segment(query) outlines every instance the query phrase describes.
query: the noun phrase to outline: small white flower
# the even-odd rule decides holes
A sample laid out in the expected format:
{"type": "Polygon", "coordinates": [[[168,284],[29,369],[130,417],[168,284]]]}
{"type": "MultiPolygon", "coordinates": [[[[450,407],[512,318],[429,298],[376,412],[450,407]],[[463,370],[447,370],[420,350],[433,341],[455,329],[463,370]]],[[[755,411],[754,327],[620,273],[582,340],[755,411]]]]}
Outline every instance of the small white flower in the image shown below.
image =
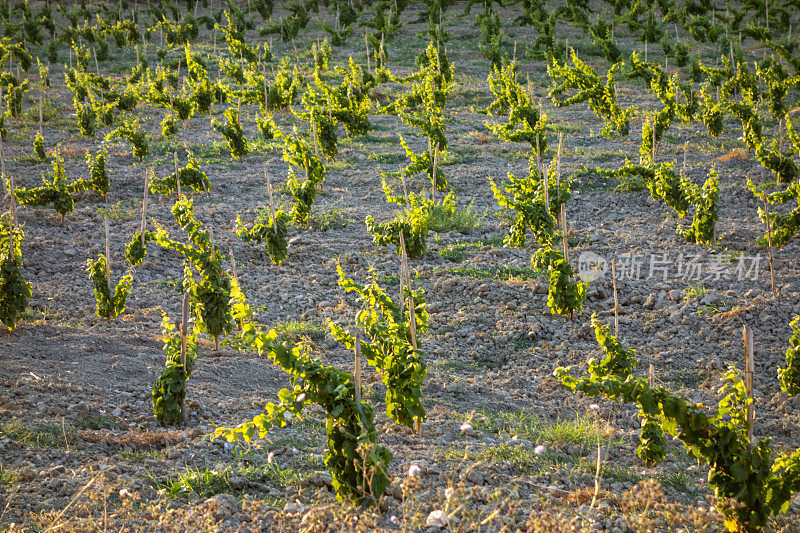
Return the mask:
{"type": "Polygon", "coordinates": [[[448,487],[445,491],[445,496],[447,500],[451,499],[454,494],[454,490],[452,487],[448,487]]]}
{"type": "Polygon", "coordinates": [[[599,405],[595,403],[593,403],[589,405],[589,408],[592,410],[599,410],[599,405]]]}
{"type": "Polygon", "coordinates": [[[296,401],[301,403],[305,401],[306,397],[306,393],[302,393],[298,395],[296,401]]]}
{"type": "Polygon", "coordinates": [[[288,420],[289,419],[291,419],[293,415],[292,414],[288,412],[284,412],[284,418],[288,420]]]}
{"type": "Polygon", "coordinates": [[[537,445],[534,449],[534,453],[537,455],[541,455],[543,454],[545,450],[545,446],[541,445],[537,445]]]}
{"type": "Polygon", "coordinates": [[[460,427],[461,432],[465,432],[469,431],[473,429],[473,426],[468,422],[464,422],[460,427]]]}
{"type": "Polygon", "coordinates": [[[421,473],[421,469],[418,465],[414,464],[412,464],[409,468],[408,472],[408,476],[411,477],[416,477],[420,475],[421,473]]]}
{"type": "Polygon", "coordinates": [[[267,462],[270,464],[272,464],[274,459],[274,452],[270,451],[267,458],[267,462]]]}

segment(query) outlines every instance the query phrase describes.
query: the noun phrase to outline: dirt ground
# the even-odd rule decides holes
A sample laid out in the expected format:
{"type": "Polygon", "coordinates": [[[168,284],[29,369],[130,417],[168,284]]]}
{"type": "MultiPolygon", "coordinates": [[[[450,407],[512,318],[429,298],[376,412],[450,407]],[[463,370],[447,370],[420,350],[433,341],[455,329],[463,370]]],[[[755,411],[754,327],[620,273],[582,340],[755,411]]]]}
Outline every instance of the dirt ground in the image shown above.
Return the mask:
{"type": "MultiPolygon", "coordinates": [[[[290,381],[271,361],[224,341],[220,354],[205,337],[187,393],[191,415],[184,427],[161,428],[153,418],[151,388],[163,365],[161,312],[178,317],[183,266],[178,254],[150,247],[144,265],[133,270],[134,284],[125,315],[108,323],[97,318],[85,263],[105,250],[101,207],[111,208],[111,257],[115,281],[126,269],[123,246],[139,228],[144,173],[151,166],[160,177],[171,171],[174,148],[184,165],[188,147],[213,183],[210,193],[193,196],[197,218],[213,230],[215,245],[235,255],[239,280],[259,322],[289,338],[310,338],[317,358],[347,370],[353,356],[329,336],[326,321],[352,324],[357,308],[337,283],[335,260],[357,281],[366,281],[372,268],[382,283],[397,286],[400,263],[394,249],[375,247],[363,221],[368,214],[386,220],[394,210],[384,199],[380,171],[396,171],[406,162],[397,131],[418,151],[425,141],[394,116],[372,115],[373,130],[366,137],[345,139],[313,208],[312,229],[292,228],[287,261],[277,269],[259,247],[235,236],[236,215],[249,222],[266,202],[264,166],[278,187],[288,172],[278,144],[259,144],[255,151],[236,162],[206,116],[195,116],[169,141],[159,138],[161,110],[137,110],[151,137],[151,156],[139,163],[125,142],[107,143],[111,192],[106,201],[90,192],[77,196],[75,211],[62,224],[51,208],[22,208],[24,275],[34,286],[29,310],[17,329],[0,336],[0,528],[13,531],[72,530],[181,531],[437,529],[434,511],[443,510],[453,530],[724,531],[704,466],[689,458],[679,441],[670,442],[666,461],[648,468],[635,455],[639,422],[633,406],[600,401],[596,412],[587,398],[566,391],[552,375],[555,366],[580,365],[599,352],[589,320],[593,312],[610,322],[614,304],[610,274],[591,282],[583,311],[572,320],[552,315],[547,307],[547,282],[529,267],[534,248],[515,249],[501,246],[507,229],[488,182],[527,173],[527,145],[500,142],[483,124],[500,120],[473,111],[489,102],[488,62],[476,52],[480,34],[459,6],[447,14],[457,86],[446,107],[449,152],[442,166],[459,199],[483,217],[478,228],[429,234],[427,255],[410,263],[414,286],[424,288],[431,328],[421,341],[429,371],[422,392],[427,415],[419,436],[383,415],[385,389],[375,372],[366,372],[364,396],[375,406],[378,441],[393,453],[391,486],[377,509],[357,509],[337,502],[324,464],[324,412],[312,410],[305,419],[250,445],[230,445],[208,439],[216,426],[232,426],[254,417],[290,381]],[[599,499],[592,508],[599,448],[601,463],[599,499]],[[421,467],[419,478],[406,476],[411,464],[421,467]]],[[[718,241],[708,246],[688,244],[674,232],[681,221],[645,190],[619,191],[616,182],[582,168],[613,168],[638,157],[640,123],[658,104],[638,81],[621,80],[619,91],[622,106],[638,106],[627,138],[611,140],[598,136],[602,124],[585,105],[557,109],[546,96],[549,83],[544,62],[528,59],[522,51],[536,30],[508,25],[503,47],[510,56],[516,41],[522,76],[528,75],[550,123],[547,161],[555,154],[558,132],[564,132],[562,174],[576,176],[567,210],[572,260],[597,256],[622,268],[618,283],[620,340],[637,351],[640,376],[652,365],[654,380],[691,400],[713,406],[722,373],[730,363],[743,368],[742,326],[748,324],[755,335],[755,438],[771,438],[777,450],[795,449],[800,441],[800,400],[782,394],[776,376],[791,335],[790,320],[800,312],[800,248],[796,239],[777,252],[773,267],[780,295],[771,297],[767,251],[754,242],[764,231],[745,181],[767,182],[768,174],[744,148],[737,123],[728,120],[722,138],[711,139],[701,124],[673,123],[658,152],[660,161],[681,161],[686,148],[688,175],[698,183],[713,165],[721,177],[718,241]]],[[[96,153],[103,137],[81,138],[60,65],[51,67],[53,116],[43,124],[48,152],[59,144],[70,177],[86,177],[85,153],[96,153]]],[[[6,171],[22,186],[34,187],[51,166],[30,156],[37,123],[32,120],[9,121],[11,137],[4,145],[6,171]]],[[[408,73],[424,40],[416,35],[426,25],[412,22],[419,7],[413,3],[389,49],[389,67],[408,73]]],[[[169,212],[174,198],[151,198],[147,217],[183,239],[169,212]]],[[[770,530],[800,531],[800,500],[795,498],[786,515],[770,520],[770,530]]],[[[315,19],[293,44],[307,66],[310,44],[325,35],[315,19]]],[[[136,56],[112,48],[110,61],[99,63],[103,73],[129,71],[136,56]]],[[[334,63],[365,59],[356,37],[334,52],[334,63]]],[[[255,106],[241,107],[247,137],[256,138],[255,106]]],[[[298,120],[286,112],[275,119],[286,132],[298,120]]],[[[274,43],[275,55],[294,54],[292,43],[274,43]]],[[[203,30],[200,50],[212,55],[209,33],[203,30]]],[[[621,36],[623,51],[642,46],[632,38],[621,36]]],[[[581,56],[599,69],[608,67],[601,57],[581,56]]],[[[511,7],[502,11],[504,22],[517,16],[511,7]]],[[[280,194],[278,202],[288,208],[292,197],[280,194]]],[[[389,83],[387,95],[403,89],[389,83]]],[[[660,48],[649,53],[664,62],[660,48]]]]}

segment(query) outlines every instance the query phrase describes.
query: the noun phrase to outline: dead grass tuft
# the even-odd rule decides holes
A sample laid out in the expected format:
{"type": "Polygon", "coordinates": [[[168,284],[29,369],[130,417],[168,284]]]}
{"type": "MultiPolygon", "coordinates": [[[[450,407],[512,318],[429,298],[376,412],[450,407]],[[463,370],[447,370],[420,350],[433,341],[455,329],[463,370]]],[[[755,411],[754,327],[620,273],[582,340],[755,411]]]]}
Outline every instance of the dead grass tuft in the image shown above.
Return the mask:
{"type": "Polygon", "coordinates": [[[741,148],[737,148],[718,158],[717,159],[718,162],[725,162],[736,159],[737,160],[747,160],[747,151],[741,148]]]}

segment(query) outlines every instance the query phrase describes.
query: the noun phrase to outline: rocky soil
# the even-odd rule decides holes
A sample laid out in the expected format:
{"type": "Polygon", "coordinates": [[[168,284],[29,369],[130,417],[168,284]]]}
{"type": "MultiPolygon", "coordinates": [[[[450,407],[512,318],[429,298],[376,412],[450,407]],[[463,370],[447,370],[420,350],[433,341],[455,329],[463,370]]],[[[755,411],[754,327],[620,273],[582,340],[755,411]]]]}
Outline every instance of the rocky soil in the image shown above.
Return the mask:
{"type": "MultiPolygon", "coordinates": [[[[485,215],[478,228],[429,235],[426,257],[411,262],[413,285],[424,288],[432,327],[421,340],[429,370],[423,389],[427,417],[418,435],[389,421],[382,412],[384,387],[375,373],[365,375],[365,396],[375,407],[379,442],[393,451],[391,486],[376,508],[361,510],[337,502],[324,464],[324,413],[316,412],[265,440],[237,447],[208,439],[215,426],[231,426],[254,417],[289,379],[268,360],[226,342],[219,354],[205,338],[187,393],[191,415],[185,427],[161,428],[152,417],[151,386],[164,364],[160,336],[161,311],[177,318],[181,298],[176,288],[184,267],[176,253],[150,250],[144,265],[134,270],[134,288],[124,316],[107,324],[96,317],[85,262],[105,249],[101,207],[116,207],[111,223],[112,269],[117,277],[125,271],[124,245],[138,228],[144,173],[151,166],[159,176],[171,171],[173,148],[185,162],[187,146],[213,182],[210,194],[194,196],[197,217],[213,230],[215,244],[236,257],[238,277],[259,322],[290,338],[309,337],[322,361],[348,369],[353,356],[331,339],[325,322],[352,323],[357,308],[337,283],[335,260],[359,282],[373,272],[385,284],[396,285],[401,262],[393,249],[374,246],[363,222],[367,214],[386,220],[394,212],[383,196],[380,171],[394,171],[406,163],[395,132],[399,132],[418,150],[424,143],[394,116],[372,115],[373,131],[366,137],[343,140],[338,160],[330,163],[311,229],[292,228],[288,259],[280,269],[271,264],[264,251],[235,237],[236,214],[248,222],[266,201],[263,167],[278,184],[288,172],[277,145],[265,145],[235,162],[207,117],[194,116],[171,142],[158,138],[160,111],[142,110],[154,155],[139,163],[127,143],[109,144],[111,192],[107,201],[88,193],[76,199],[76,209],[62,224],[50,208],[23,208],[25,277],[34,284],[30,310],[16,331],[0,335],[0,529],[39,532],[54,524],[65,530],[177,531],[182,530],[433,530],[632,531],[725,530],[702,465],[688,458],[679,441],[671,442],[665,463],[647,468],[635,455],[639,422],[633,406],[603,402],[593,411],[587,398],[567,392],[551,374],[556,366],[582,365],[599,351],[588,319],[594,313],[611,322],[614,302],[610,272],[590,284],[584,310],[572,320],[552,315],[546,305],[547,281],[528,268],[533,250],[502,247],[508,227],[500,215],[488,181],[527,173],[527,146],[500,142],[483,124],[490,119],[471,110],[489,103],[488,62],[475,52],[481,36],[470,18],[453,15],[450,54],[459,84],[448,104],[447,134],[451,148],[442,166],[461,203],[485,215]],[[599,451],[601,464],[598,499],[591,507],[599,451]],[[420,468],[419,476],[407,476],[412,464],[420,468]]],[[[557,132],[564,132],[563,170],[576,176],[567,210],[572,260],[595,254],[619,268],[619,339],[637,351],[640,376],[652,369],[654,380],[693,401],[713,405],[722,372],[731,364],[743,368],[742,326],[750,325],[755,337],[755,438],[770,438],[780,451],[800,444],[800,400],[787,398],[775,379],[791,334],[789,321],[800,312],[800,247],[796,239],[777,252],[773,266],[780,295],[772,297],[766,250],[754,244],[763,231],[746,180],[767,181],[768,175],[743,148],[736,122],[727,122],[724,137],[711,140],[701,125],[673,123],[657,159],[681,161],[686,145],[688,175],[700,182],[713,164],[721,181],[719,239],[709,247],[688,244],[674,232],[680,221],[643,189],[627,192],[583,167],[612,168],[638,156],[638,128],[657,103],[638,83],[622,81],[619,92],[623,106],[639,105],[628,139],[609,140],[597,135],[602,125],[586,106],[555,109],[546,97],[548,82],[544,62],[527,59],[522,52],[535,29],[506,27],[508,54],[516,38],[522,76],[528,75],[551,125],[547,160],[555,154],[557,132]],[[740,281],[736,266],[753,267],[759,257],[759,271],[740,281]]],[[[60,67],[52,67],[55,114],[42,131],[49,150],[60,144],[70,177],[86,176],[84,153],[97,151],[102,138],[81,138],[60,67]]],[[[6,171],[22,186],[36,186],[50,165],[31,158],[34,121],[10,121],[11,139],[4,143],[6,171]]],[[[410,70],[424,24],[407,23],[387,49],[400,72],[410,70]]],[[[169,212],[173,199],[151,199],[148,217],[182,238],[169,212]]],[[[800,531],[800,501],[795,499],[786,515],[770,520],[771,530],[800,531]]],[[[314,21],[294,44],[307,64],[309,44],[324,35],[314,21]]],[[[100,70],[120,72],[134,64],[132,52],[112,51],[112,60],[100,70]]],[[[365,58],[356,43],[334,51],[335,62],[365,58]]],[[[256,138],[255,107],[242,107],[247,136],[256,138]]],[[[288,112],[275,118],[286,131],[297,120],[288,112]]],[[[294,53],[291,45],[274,44],[275,55],[294,53]]],[[[622,39],[623,50],[637,49],[638,42],[622,39]]],[[[211,54],[210,37],[203,32],[203,50],[211,54]]],[[[606,63],[586,56],[600,70],[606,63]]],[[[389,84],[387,95],[403,90],[389,84]]]]}

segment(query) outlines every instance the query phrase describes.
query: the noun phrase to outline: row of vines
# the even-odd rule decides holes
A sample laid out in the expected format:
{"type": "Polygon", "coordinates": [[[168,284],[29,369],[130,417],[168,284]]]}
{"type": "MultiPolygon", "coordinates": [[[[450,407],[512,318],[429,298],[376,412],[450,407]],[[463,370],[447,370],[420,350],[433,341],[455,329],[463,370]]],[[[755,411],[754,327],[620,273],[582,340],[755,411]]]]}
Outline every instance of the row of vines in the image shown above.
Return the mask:
{"type": "MultiPolygon", "coordinates": [[[[216,8],[208,2],[76,5],[68,7],[46,1],[39,4],[0,2],[3,37],[0,41],[1,141],[20,137],[25,114],[39,117],[39,128],[29,152],[52,166],[40,185],[24,184],[2,171],[8,209],[0,224],[0,319],[11,331],[17,326],[33,287],[23,276],[24,230],[18,219],[23,207],[51,207],[68,224],[76,200],[114,195],[114,180],[108,171],[109,147],[126,146],[143,167],[151,166],[151,143],[173,140],[190,120],[209,121],[236,160],[278,149],[289,169],[286,181],[275,185],[265,173],[268,202],[252,220],[235,219],[235,234],[244,242],[262,246],[278,272],[289,256],[287,238],[290,227],[306,228],[330,163],[338,157],[342,135],[355,139],[372,131],[371,115],[393,115],[426,143],[417,152],[400,136],[406,162],[398,171],[381,173],[385,198],[396,212],[388,221],[367,217],[365,224],[376,246],[393,246],[403,262],[424,257],[433,218],[452,218],[466,208],[443,164],[448,158],[448,104],[458,84],[458,69],[448,56],[448,22],[479,7],[475,22],[489,67],[490,105],[473,111],[486,115],[485,127],[504,143],[522,143],[530,160],[528,173],[488,184],[509,227],[504,245],[523,248],[535,245],[530,264],[549,281],[547,304],[553,315],[575,318],[582,310],[588,284],[577,276],[570,253],[567,213],[574,183],[588,174],[638,180],[682,221],[676,231],[691,244],[714,242],[721,192],[718,172],[712,167],[701,185],[678,162],[665,160],[659,149],[674,123],[701,125],[712,138],[739,129],[745,146],[771,177],[770,184],[748,182],[765,226],[760,245],[781,248],[800,228],[800,134],[796,131],[800,74],[798,40],[790,32],[800,6],[797,1],[728,3],[604,1],[600,15],[583,0],[569,0],[555,9],[542,0],[464,2],[428,0],[412,22],[408,1],[297,1],[278,7],[270,0],[258,0],[216,8]],[[602,123],[601,135],[619,140],[631,136],[633,117],[642,117],[639,158],[615,168],[584,168],[562,177],[562,136],[555,137],[529,80],[524,80],[518,55],[545,62],[550,84],[547,97],[555,109],[586,104],[602,123]],[[86,157],[88,178],[68,177],[60,149],[43,136],[43,111],[52,100],[51,75],[62,66],[80,134],[98,140],[101,148],[86,157]],[[420,35],[428,44],[417,56],[415,70],[403,75],[391,67],[398,30],[414,22],[428,22],[420,35]],[[271,38],[289,44],[312,22],[312,12],[327,38],[311,45],[309,66],[295,52],[276,57],[271,38]],[[581,53],[556,37],[566,27],[579,31],[607,65],[604,73],[595,70],[581,53]],[[616,86],[621,79],[648,93],[657,108],[626,107],[616,86]],[[136,65],[121,75],[102,72],[108,58],[132,47],[136,65]],[[533,27],[537,38],[512,48],[500,16],[514,27],[533,27]],[[364,34],[365,54],[335,64],[334,51],[364,34]],[[696,42],[719,46],[713,67],[691,52],[696,42]],[[660,45],[666,63],[648,61],[648,45],[660,45]],[[749,46],[764,51],[761,62],[744,60],[749,46]],[[622,37],[642,42],[629,54],[622,49],[622,37]],[[202,28],[213,34],[213,50],[199,39],[202,28]],[[402,88],[394,98],[377,98],[389,86],[402,88]],[[145,110],[160,117],[158,124],[147,124],[145,110]],[[795,209],[779,208],[795,200],[795,209]]],[[[315,404],[326,412],[327,464],[339,499],[374,504],[388,486],[391,453],[379,443],[372,406],[362,398],[353,374],[322,363],[308,343],[288,343],[257,325],[237,279],[233,257],[228,265],[209,228],[195,216],[194,203],[203,201],[215,184],[189,150],[184,166],[174,154],[174,172],[164,176],[146,172],[140,227],[124,248],[130,270],[113,283],[109,249],[86,265],[101,319],[111,320],[123,313],[134,287],[132,274],[154,246],[178,252],[184,264],[180,292],[187,294],[182,322],[163,315],[165,367],[153,388],[154,415],[163,424],[180,424],[185,414],[185,385],[198,361],[198,335],[213,337],[216,351],[225,335],[268,357],[290,376],[291,384],[253,420],[233,428],[219,428],[213,436],[231,441],[263,437],[315,404]],[[176,197],[171,212],[183,235],[175,236],[147,216],[147,194],[176,197]]],[[[566,368],[555,373],[569,389],[639,404],[645,428],[638,454],[649,463],[663,459],[664,432],[679,437],[692,455],[705,461],[730,529],[754,529],[765,525],[767,516],[785,511],[792,494],[800,490],[800,450],[774,458],[768,439],[750,443],[743,414],[750,400],[734,367],[725,374],[719,408],[714,414],[634,375],[635,357],[597,319],[591,320],[604,358],[588,361],[588,376],[575,379],[566,368]]],[[[386,384],[386,415],[395,422],[414,429],[425,417],[420,392],[427,370],[422,344],[428,324],[425,295],[405,278],[396,300],[374,278],[361,285],[338,266],[340,288],[357,295],[360,308],[352,331],[331,322],[329,334],[346,348],[362,354],[386,384]]],[[[800,391],[797,320],[780,383],[790,395],[800,391]]]]}

